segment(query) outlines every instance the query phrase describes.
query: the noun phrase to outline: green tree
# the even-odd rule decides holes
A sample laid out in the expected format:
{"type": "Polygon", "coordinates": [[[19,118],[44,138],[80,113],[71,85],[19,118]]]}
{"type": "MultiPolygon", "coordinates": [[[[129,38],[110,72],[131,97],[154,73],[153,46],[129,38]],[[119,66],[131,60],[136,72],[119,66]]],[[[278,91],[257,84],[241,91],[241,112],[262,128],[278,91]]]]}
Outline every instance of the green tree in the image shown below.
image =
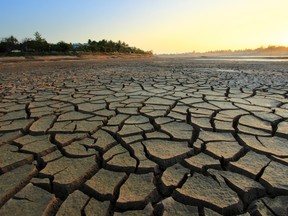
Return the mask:
{"type": "Polygon", "coordinates": [[[41,35],[38,31],[34,33],[35,41],[39,42],[43,42],[46,41],[44,38],[43,39],[41,35]]]}
{"type": "Polygon", "coordinates": [[[25,38],[20,45],[21,49],[23,52],[27,52],[34,51],[33,48],[33,46],[34,40],[30,38],[25,38]]]}
{"type": "Polygon", "coordinates": [[[108,44],[107,40],[103,40],[105,39],[102,40],[98,42],[99,50],[101,52],[107,52],[107,42],[108,44]]]}
{"type": "Polygon", "coordinates": [[[90,43],[88,43],[89,45],[89,50],[93,52],[99,52],[99,48],[98,44],[95,40],[93,41],[90,40],[90,43]]]}
{"type": "Polygon", "coordinates": [[[43,38],[42,37],[40,33],[39,32],[35,32],[34,35],[35,39],[34,40],[33,47],[32,45],[33,50],[37,51],[38,52],[45,52],[49,51],[49,45],[47,41],[43,38]]]}
{"type": "Polygon", "coordinates": [[[15,49],[19,49],[19,44],[17,38],[13,37],[15,36],[9,36],[11,37],[4,38],[1,40],[0,45],[0,52],[9,52],[15,49]]]}
{"type": "Polygon", "coordinates": [[[67,52],[71,50],[72,48],[71,44],[67,43],[63,41],[61,41],[57,43],[55,47],[56,50],[55,51],[63,52],[67,52]]]}

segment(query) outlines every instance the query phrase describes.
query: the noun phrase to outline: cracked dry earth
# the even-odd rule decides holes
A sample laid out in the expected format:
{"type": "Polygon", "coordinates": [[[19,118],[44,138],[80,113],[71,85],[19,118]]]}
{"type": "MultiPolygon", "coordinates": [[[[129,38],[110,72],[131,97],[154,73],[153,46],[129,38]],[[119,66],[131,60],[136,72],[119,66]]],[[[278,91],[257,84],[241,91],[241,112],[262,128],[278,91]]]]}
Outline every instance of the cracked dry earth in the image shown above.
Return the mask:
{"type": "Polygon", "coordinates": [[[128,60],[12,63],[0,64],[1,93],[0,115],[0,215],[192,215],[276,215],[287,216],[288,188],[288,63],[253,63],[200,61],[167,59],[147,59],[145,60],[128,60]]]}

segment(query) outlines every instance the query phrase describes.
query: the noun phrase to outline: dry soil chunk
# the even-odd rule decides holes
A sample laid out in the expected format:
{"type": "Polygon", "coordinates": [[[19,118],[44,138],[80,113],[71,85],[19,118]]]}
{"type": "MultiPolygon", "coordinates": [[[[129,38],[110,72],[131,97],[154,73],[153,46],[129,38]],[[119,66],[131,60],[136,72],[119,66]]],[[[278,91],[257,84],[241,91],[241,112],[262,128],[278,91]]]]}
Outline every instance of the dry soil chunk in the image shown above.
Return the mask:
{"type": "Polygon", "coordinates": [[[251,127],[257,129],[263,130],[267,132],[268,131],[269,133],[272,129],[272,128],[269,122],[261,120],[253,116],[249,115],[244,115],[246,116],[242,116],[239,120],[239,124],[249,127],[251,127]]]}
{"type": "Polygon", "coordinates": [[[270,161],[266,156],[258,154],[252,151],[249,151],[245,156],[241,157],[238,161],[229,163],[229,168],[233,171],[246,175],[248,177],[255,179],[260,172],[270,161]]]}
{"type": "Polygon", "coordinates": [[[229,186],[231,188],[238,193],[244,202],[245,204],[249,204],[254,200],[260,197],[262,197],[266,194],[265,189],[261,184],[251,179],[237,173],[233,173],[228,171],[223,171],[213,170],[209,169],[208,172],[216,177],[219,181],[223,181],[222,178],[226,180],[226,182],[229,186]]]}
{"type": "Polygon", "coordinates": [[[185,166],[189,167],[191,169],[199,172],[203,171],[208,168],[220,168],[220,161],[211,157],[210,156],[205,154],[201,152],[201,153],[198,154],[189,158],[185,159],[185,166]]]}
{"type": "Polygon", "coordinates": [[[275,216],[275,214],[266,206],[262,200],[263,199],[258,199],[260,200],[255,200],[254,202],[250,204],[248,208],[248,213],[249,211],[250,215],[269,216],[275,216]]]}
{"type": "Polygon", "coordinates": [[[10,198],[19,190],[27,184],[33,176],[37,174],[37,169],[31,164],[26,164],[11,171],[4,174],[0,175],[0,206],[10,198]]]}
{"type": "Polygon", "coordinates": [[[19,110],[21,111],[11,112],[10,112],[0,117],[0,121],[7,121],[19,119],[25,119],[27,115],[28,114],[24,111],[26,110],[19,110]]]}
{"type": "Polygon", "coordinates": [[[174,101],[158,97],[151,97],[144,103],[147,104],[151,104],[166,105],[171,105],[175,102],[174,101]]]}
{"type": "Polygon", "coordinates": [[[55,120],[56,120],[56,116],[52,115],[48,115],[40,118],[31,125],[30,129],[29,129],[32,134],[45,134],[52,125],[55,120]]]}
{"type": "Polygon", "coordinates": [[[169,166],[174,164],[178,162],[184,158],[189,157],[189,155],[193,155],[193,151],[192,149],[188,147],[188,143],[186,142],[180,142],[165,140],[154,139],[152,140],[147,140],[143,142],[147,150],[150,159],[154,161],[160,165],[166,167],[164,166],[169,166]]]}
{"type": "Polygon", "coordinates": [[[134,152],[135,156],[139,161],[139,163],[137,169],[137,173],[146,173],[156,171],[154,172],[158,171],[158,165],[154,162],[150,160],[147,158],[144,150],[144,146],[139,142],[135,143],[130,145],[134,152]]]}
{"type": "Polygon", "coordinates": [[[270,193],[284,195],[288,195],[288,167],[285,165],[272,161],[265,170],[263,174],[260,179],[260,183],[262,183],[267,188],[270,193]]]}
{"type": "Polygon", "coordinates": [[[274,198],[273,199],[268,197],[262,198],[263,203],[271,209],[275,214],[280,216],[284,216],[288,215],[288,209],[287,205],[288,201],[288,196],[278,196],[274,198]]]}
{"type": "Polygon", "coordinates": [[[89,198],[89,197],[80,191],[78,190],[75,191],[67,197],[67,198],[62,204],[56,215],[57,216],[67,216],[65,215],[73,216],[77,216],[81,215],[81,211],[82,209],[85,205],[89,198]]]}
{"type": "Polygon", "coordinates": [[[124,178],[128,176],[126,174],[122,172],[118,172],[110,171],[103,169],[102,169],[94,175],[91,179],[86,182],[84,186],[87,193],[94,193],[95,198],[96,197],[100,197],[107,200],[110,199],[110,200],[114,198],[115,190],[120,184],[124,179],[124,178]]]}
{"type": "Polygon", "coordinates": [[[256,150],[264,153],[269,155],[271,154],[282,157],[287,157],[288,155],[288,140],[284,138],[276,137],[261,137],[259,136],[257,140],[255,136],[254,136],[242,134],[239,134],[240,139],[248,146],[256,150]]]}
{"type": "Polygon", "coordinates": [[[53,144],[49,141],[49,137],[47,135],[35,136],[28,135],[15,139],[14,142],[22,146],[20,149],[21,152],[25,152],[32,153],[36,154],[40,156],[44,156],[44,155],[48,154],[57,149],[57,146],[53,144]]]}
{"type": "Polygon", "coordinates": [[[129,118],[129,115],[121,114],[119,114],[115,116],[110,119],[109,118],[108,125],[113,126],[117,126],[121,124],[128,118],[129,118]]]}
{"type": "Polygon", "coordinates": [[[122,209],[141,209],[145,207],[148,203],[150,201],[154,200],[156,195],[156,189],[153,183],[153,179],[154,177],[153,173],[149,173],[147,174],[143,174],[139,175],[135,174],[130,174],[129,178],[128,179],[120,189],[120,192],[119,197],[117,201],[116,206],[122,209]]]}
{"type": "Polygon", "coordinates": [[[174,216],[193,215],[198,215],[198,207],[196,206],[192,206],[183,204],[176,201],[171,197],[167,198],[162,201],[161,201],[160,205],[163,205],[163,216],[168,216],[172,215],[174,216]]]}
{"type": "Polygon", "coordinates": [[[95,131],[103,124],[102,121],[92,121],[83,120],[79,121],[74,121],[75,127],[73,131],[74,132],[93,132],[95,131]]]}
{"type": "Polygon", "coordinates": [[[89,177],[95,173],[98,167],[94,156],[90,157],[80,158],[70,158],[62,157],[59,159],[49,162],[43,170],[41,170],[41,174],[52,176],[54,177],[53,181],[53,185],[57,188],[59,187],[60,192],[67,193],[65,192],[70,192],[86,180],[85,178],[89,177]]]}
{"type": "Polygon", "coordinates": [[[119,144],[112,148],[103,155],[104,163],[105,163],[105,167],[110,170],[114,170],[120,172],[122,171],[127,172],[134,172],[136,168],[137,162],[135,158],[131,157],[129,152],[119,144]]]}
{"type": "Polygon", "coordinates": [[[161,189],[163,193],[168,195],[171,191],[173,189],[179,186],[180,182],[184,180],[184,179],[190,172],[190,170],[177,163],[171,167],[167,168],[163,173],[161,177],[161,189]]]}
{"type": "Polygon", "coordinates": [[[75,133],[73,134],[56,134],[55,139],[58,143],[60,143],[63,147],[70,144],[71,143],[76,140],[80,140],[87,136],[87,134],[85,133],[75,133]]]}
{"type": "Polygon", "coordinates": [[[200,139],[207,142],[212,141],[235,141],[235,139],[231,133],[219,133],[207,131],[200,131],[199,135],[199,139],[200,139]]]}
{"type": "Polygon", "coordinates": [[[99,103],[101,104],[97,103],[98,104],[90,103],[83,103],[78,105],[79,110],[87,112],[92,112],[104,109],[106,107],[106,103],[99,103]]]}
{"type": "Polygon", "coordinates": [[[206,144],[206,151],[210,154],[219,159],[223,157],[223,158],[227,160],[231,160],[235,159],[238,155],[240,155],[243,150],[244,150],[243,147],[238,144],[238,142],[227,142],[221,141],[223,142],[210,142],[206,144]]]}
{"type": "Polygon", "coordinates": [[[163,124],[160,126],[162,130],[166,131],[168,133],[174,138],[178,140],[189,140],[192,138],[193,128],[192,126],[186,123],[182,122],[172,122],[164,124],[163,124]]]}
{"type": "Polygon", "coordinates": [[[263,97],[255,97],[251,98],[247,98],[246,100],[250,101],[253,104],[257,106],[272,107],[277,107],[280,103],[280,102],[276,100],[263,97]]]}
{"type": "MultiPolygon", "coordinates": [[[[269,153],[270,151],[272,155],[273,154],[274,154],[281,157],[288,157],[288,140],[286,136],[286,139],[284,138],[273,136],[275,137],[258,137],[260,141],[267,149],[266,151],[269,153]]],[[[288,134],[288,131],[287,132],[288,134]]]]}
{"type": "Polygon", "coordinates": [[[114,216],[149,216],[153,215],[153,211],[154,211],[153,207],[150,202],[143,210],[134,210],[130,211],[130,210],[123,212],[119,213],[121,212],[114,212],[114,216]]]}
{"type": "Polygon", "coordinates": [[[108,201],[102,202],[97,200],[93,198],[91,198],[89,202],[85,208],[84,211],[86,216],[96,216],[94,215],[104,216],[108,215],[109,209],[110,201],[108,201]]]}
{"type": "Polygon", "coordinates": [[[46,191],[30,184],[28,184],[28,185],[15,195],[14,198],[9,200],[0,210],[0,215],[6,216],[15,215],[24,216],[22,215],[36,216],[44,214],[50,203],[54,197],[54,195],[49,193],[46,191]]]}
{"type": "Polygon", "coordinates": [[[156,131],[151,133],[146,133],[146,135],[147,139],[169,139],[169,136],[167,134],[156,131]]]}
{"type": "Polygon", "coordinates": [[[94,116],[89,114],[73,111],[70,112],[68,112],[63,114],[58,117],[57,121],[65,121],[80,120],[86,119],[94,116]]]}
{"type": "Polygon", "coordinates": [[[0,126],[0,132],[11,132],[19,130],[23,130],[26,131],[31,124],[32,124],[34,120],[32,119],[23,119],[19,120],[15,120],[11,122],[9,122],[9,123],[2,126],[0,126]]]}
{"type": "Polygon", "coordinates": [[[96,150],[91,148],[87,148],[87,146],[90,146],[94,144],[94,140],[89,138],[84,138],[83,140],[77,141],[72,142],[70,145],[64,147],[64,149],[65,153],[71,157],[82,157],[94,155],[96,154],[96,150]]]}
{"type": "Polygon", "coordinates": [[[100,150],[102,151],[106,151],[112,147],[116,144],[117,144],[116,140],[108,133],[102,130],[99,130],[91,136],[97,140],[95,144],[95,148],[100,150]]]}
{"type": "Polygon", "coordinates": [[[118,131],[119,135],[124,136],[128,136],[132,135],[141,134],[143,133],[142,129],[136,125],[124,125],[120,131],[119,132],[118,131]]]}
{"type": "Polygon", "coordinates": [[[283,122],[281,122],[278,124],[277,133],[279,133],[287,135],[288,127],[288,121],[287,120],[283,122]]]}
{"type": "Polygon", "coordinates": [[[142,124],[150,122],[148,121],[150,120],[146,117],[141,115],[135,115],[137,116],[132,116],[125,121],[125,124],[142,124]]]}
{"type": "Polygon", "coordinates": [[[225,184],[221,182],[218,182],[211,177],[202,175],[197,173],[194,173],[193,177],[189,177],[182,187],[176,189],[172,195],[174,199],[180,202],[185,204],[198,205],[210,208],[222,214],[229,214],[238,213],[242,211],[243,207],[242,203],[238,197],[237,193],[232,190],[225,184]]]}
{"type": "Polygon", "coordinates": [[[20,137],[23,134],[19,131],[14,131],[16,132],[5,133],[7,132],[1,133],[0,134],[0,145],[1,145],[15,139],[16,138],[20,137]]]}
{"type": "Polygon", "coordinates": [[[19,153],[18,151],[18,147],[7,144],[0,146],[0,173],[4,173],[6,172],[22,165],[33,161],[33,155],[29,154],[19,153]]]}

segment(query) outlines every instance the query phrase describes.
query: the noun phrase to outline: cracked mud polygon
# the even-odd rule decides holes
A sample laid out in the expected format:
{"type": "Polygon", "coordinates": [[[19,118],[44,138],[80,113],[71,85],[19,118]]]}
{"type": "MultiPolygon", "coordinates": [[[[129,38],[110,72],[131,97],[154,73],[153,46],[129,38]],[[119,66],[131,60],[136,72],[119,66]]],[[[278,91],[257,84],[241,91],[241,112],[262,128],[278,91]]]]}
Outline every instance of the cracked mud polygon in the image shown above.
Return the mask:
{"type": "Polygon", "coordinates": [[[251,62],[178,60],[153,58],[136,60],[76,61],[5,63],[0,64],[0,206],[0,215],[180,215],[287,215],[288,187],[288,62],[251,62]]]}

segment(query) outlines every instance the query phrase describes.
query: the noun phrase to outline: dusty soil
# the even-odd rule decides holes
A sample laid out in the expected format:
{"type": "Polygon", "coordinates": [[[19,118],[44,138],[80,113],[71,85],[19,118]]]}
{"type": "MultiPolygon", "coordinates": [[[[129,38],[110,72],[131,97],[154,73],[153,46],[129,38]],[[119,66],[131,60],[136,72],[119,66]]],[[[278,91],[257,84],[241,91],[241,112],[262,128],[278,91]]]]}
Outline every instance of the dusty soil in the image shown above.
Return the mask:
{"type": "Polygon", "coordinates": [[[0,215],[184,215],[287,215],[288,191],[288,62],[199,61],[191,59],[171,59],[157,58],[109,59],[69,59],[38,61],[0,61],[0,215]]]}

